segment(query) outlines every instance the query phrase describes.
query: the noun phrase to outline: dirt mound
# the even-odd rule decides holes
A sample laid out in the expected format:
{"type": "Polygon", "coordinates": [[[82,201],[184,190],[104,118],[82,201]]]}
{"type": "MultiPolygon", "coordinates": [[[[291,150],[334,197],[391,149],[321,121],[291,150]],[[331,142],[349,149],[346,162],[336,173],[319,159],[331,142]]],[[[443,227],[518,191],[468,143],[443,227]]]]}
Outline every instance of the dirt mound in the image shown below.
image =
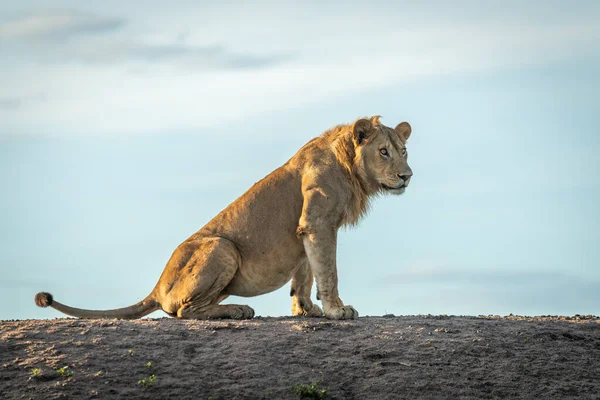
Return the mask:
{"type": "Polygon", "coordinates": [[[274,399],[321,398],[341,399],[496,398],[584,399],[597,397],[600,392],[600,320],[593,316],[557,317],[504,317],[388,316],[364,317],[354,321],[294,318],[258,318],[247,321],[185,321],[172,319],[112,320],[82,320],[72,319],[5,321],[0,322],[0,399],[31,398],[35,399],[76,398],[274,399]]]}

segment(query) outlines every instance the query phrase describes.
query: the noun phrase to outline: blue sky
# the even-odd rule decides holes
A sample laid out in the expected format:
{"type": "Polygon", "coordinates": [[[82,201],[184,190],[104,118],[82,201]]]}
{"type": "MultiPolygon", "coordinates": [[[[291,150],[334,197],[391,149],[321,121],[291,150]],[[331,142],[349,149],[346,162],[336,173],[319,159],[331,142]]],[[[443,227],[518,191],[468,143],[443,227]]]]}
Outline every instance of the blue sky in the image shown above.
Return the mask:
{"type": "MultiPolygon", "coordinates": [[[[233,3],[183,2],[52,2],[3,2],[0,8],[0,214],[0,319],[51,318],[60,313],[35,308],[32,295],[45,289],[67,304],[89,308],[115,308],[135,303],[151,290],[175,247],[258,180],[289,159],[302,144],[334,125],[377,113],[391,127],[406,119],[414,128],[408,145],[414,177],[404,196],[377,198],[369,215],[357,228],[340,232],[338,258],[341,297],[364,315],[433,313],[460,314],[598,314],[600,274],[600,210],[598,115],[600,83],[600,5],[594,1],[565,4],[557,1],[539,2],[377,2],[349,7],[333,2],[237,2],[233,3]]],[[[274,293],[250,299],[227,299],[252,305],[259,315],[290,315],[288,286],[274,293]]]]}

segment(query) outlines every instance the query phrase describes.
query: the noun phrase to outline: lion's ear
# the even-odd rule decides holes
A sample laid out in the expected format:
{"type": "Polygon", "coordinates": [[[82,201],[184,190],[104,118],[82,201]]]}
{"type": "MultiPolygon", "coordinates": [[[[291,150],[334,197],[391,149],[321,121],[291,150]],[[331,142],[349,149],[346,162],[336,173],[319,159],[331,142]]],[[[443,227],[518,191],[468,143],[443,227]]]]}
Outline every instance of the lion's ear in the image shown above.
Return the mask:
{"type": "Polygon", "coordinates": [[[366,139],[372,134],[371,129],[372,131],[372,124],[370,120],[364,119],[359,119],[354,123],[353,128],[353,139],[356,146],[360,145],[366,139]]]}
{"type": "Polygon", "coordinates": [[[396,126],[395,130],[397,133],[404,140],[402,141],[407,141],[411,134],[412,129],[411,128],[410,124],[407,122],[402,122],[396,126]]]}

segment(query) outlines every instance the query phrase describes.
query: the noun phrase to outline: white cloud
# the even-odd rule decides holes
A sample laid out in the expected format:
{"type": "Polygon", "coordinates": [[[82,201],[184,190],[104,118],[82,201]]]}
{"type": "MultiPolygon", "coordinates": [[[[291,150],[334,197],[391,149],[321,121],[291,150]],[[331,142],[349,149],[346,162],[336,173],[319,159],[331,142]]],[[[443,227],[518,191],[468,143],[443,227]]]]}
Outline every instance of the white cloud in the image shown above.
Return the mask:
{"type": "Polygon", "coordinates": [[[558,283],[571,282],[575,284],[598,280],[598,274],[587,275],[583,274],[566,274],[561,271],[549,269],[535,269],[517,266],[500,268],[478,267],[458,267],[428,262],[417,262],[399,270],[393,274],[387,275],[383,281],[387,284],[412,284],[424,282],[449,284],[456,283],[475,285],[499,286],[522,284],[550,285],[558,283]]]}
{"type": "Polygon", "coordinates": [[[192,45],[184,43],[186,35],[173,35],[164,37],[149,35],[139,38],[126,29],[127,24],[125,19],[100,16],[75,10],[61,10],[41,12],[0,24],[0,40],[8,44],[12,40],[25,39],[25,42],[17,41],[21,48],[12,47],[13,55],[20,56],[23,61],[31,61],[88,64],[139,62],[145,63],[182,61],[197,69],[237,69],[262,67],[289,59],[288,55],[272,54],[268,56],[258,56],[243,52],[235,53],[227,50],[221,45],[210,44],[192,45]]]}
{"type": "Polygon", "coordinates": [[[99,33],[114,30],[120,28],[123,24],[123,20],[118,18],[99,16],[93,14],[71,10],[51,10],[36,13],[10,21],[0,25],[0,39],[13,38],[24,38],[44,40],[56,38],[65,38],[73,35],[93,33],[99,33]]]}
{"type": "Polygon", "coordinates": [[[11,110],[19,108],[21,103],[19,99],[13,98],[0,98],[0,109],[11,110]]]}
{"type": "MultiPolygon", "coordinates": [[[[405,16],[403,25],[397,22],[400,15],[373,10],[366,16],[365,11],[324,14],[317,9],[302,8],[293,19],[275,7],[266,18],[255,9],[207,11],[200,24],[193,25],[190,13],[169,16],[159,30],[141,27],[157,19],[140,20],[131,14],[128,28],[101,38],[81,37],[79,43],[59,42],[52,52],[65,62],[43,65],[24,58],[18,68],[1,70],[0,84],[9,98],[34,98],[43,94],[48,101],[22,102],[21,108],[3,112],[2,122],[26,131],[42,125],[47,132],[66,134],[110,134],[159,132],[200,128],[257,114],[359,93],[366,89],[448,74],[462,74],[493,68],[516,67],[565,59],[586,46],[597,46],[600,36],[597,24],[585,20],[547,25],[492,21],[480,23],[431,20],[423,15],[405,16]],[[258,61],[255,69],[224,68],[228,62],[235,63],[258,61]],[[295,56],[283,63],[276,62],[281,54],[295,56]],[[201,61],[217,66],[209,71],[201,61]],[[194,55],[200,58],[200,63],[190,62],[194,55]]],[[[4,26],[4,33],[40,32],[47,22],[26,24],[4,26]]],[[[37,49],[34,58],[47,50],[37,49]]]]}

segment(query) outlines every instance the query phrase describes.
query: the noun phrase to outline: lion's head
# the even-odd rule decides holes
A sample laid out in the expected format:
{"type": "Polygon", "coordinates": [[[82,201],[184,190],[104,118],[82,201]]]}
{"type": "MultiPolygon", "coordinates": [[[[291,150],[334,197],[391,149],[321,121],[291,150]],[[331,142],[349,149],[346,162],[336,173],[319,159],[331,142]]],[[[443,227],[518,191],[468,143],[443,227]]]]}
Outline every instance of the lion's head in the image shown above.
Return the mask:
{"type": "Polygon", "coordinates": [[[355,147],[357,172],[361,178],[365,182],[375,191],[382,191],[394,194],[402,194],[408,185],[413,173],[407,162],[406,142],[411,133],[411,126],[406,122],[402,122],[393,129],[385,126],[379,122],[379,116],[368,119],[360,119],[355,122],[352,129],[353,140],[355,147]]]}

